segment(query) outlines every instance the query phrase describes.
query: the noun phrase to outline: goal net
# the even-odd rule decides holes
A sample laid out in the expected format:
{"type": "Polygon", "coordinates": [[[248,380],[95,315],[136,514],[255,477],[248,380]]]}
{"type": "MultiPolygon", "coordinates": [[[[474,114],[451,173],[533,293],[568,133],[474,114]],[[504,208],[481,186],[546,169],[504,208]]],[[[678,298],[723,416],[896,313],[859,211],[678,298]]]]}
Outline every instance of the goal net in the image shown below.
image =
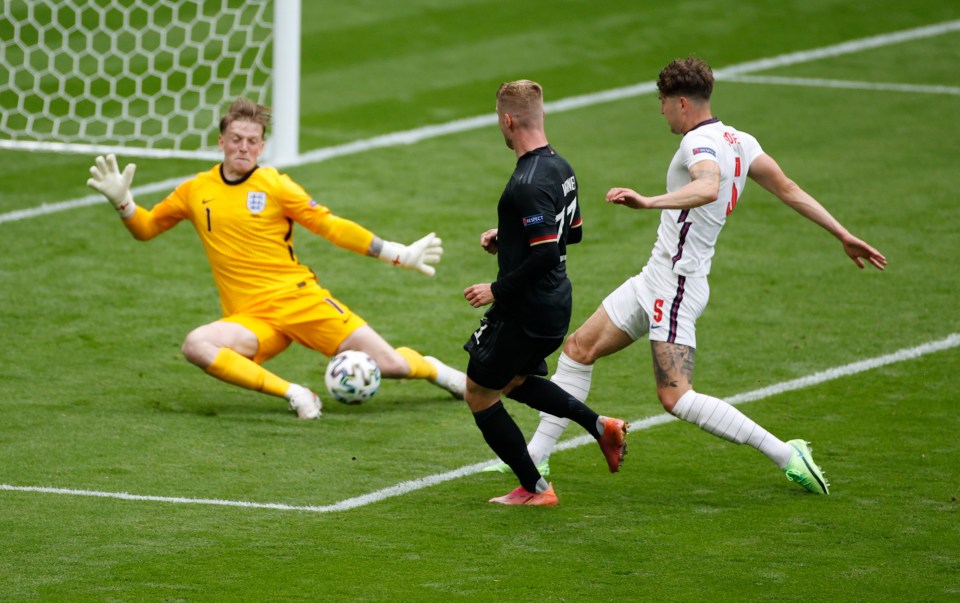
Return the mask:
{"type": "MultiPolygon", "coordinates": [[[[244,96],[263,104],[271,104],[271,89],[277,97],[274,61],[282,55],[287,80],[295,98],[299,93],[299,0],[3,0],[0,18],[0,148],[94,153],[113,152],[139,156],[217,158],[217,127],[222,111],[236,96],[244,96]],[[280,38],[296,44],[295,53],[275,47],[280,38]],[[295,32],[279,32],[274,26],[277,20],[294,25],[295,32]]],[[[280,122],[296,129],[298,103],[285,98],[282,108],[273,105],[280,122]]],[[[296,132],[281,132],[287,140],[284,153],[296,152],[296,132]]]]}

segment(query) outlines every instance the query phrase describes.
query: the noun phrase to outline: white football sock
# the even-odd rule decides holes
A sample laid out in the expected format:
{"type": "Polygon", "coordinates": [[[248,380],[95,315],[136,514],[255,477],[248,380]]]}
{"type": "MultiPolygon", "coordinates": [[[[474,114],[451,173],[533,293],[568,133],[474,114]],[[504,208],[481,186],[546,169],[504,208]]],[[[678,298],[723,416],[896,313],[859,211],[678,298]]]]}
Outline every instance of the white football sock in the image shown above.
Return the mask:
{"type": "Polygon", "coordinates": [[[784,468],[792,455],[792,448],[768,432],[728,403],[722,400],[690,390],[679,399],[673,410],[673,414],[683,420],[697,425],[709,433],[718,437],[737,444],[747,444],[757,449],[764,454],[780,468],[784,468]]]}
{"type": "Polygon", "coordinates": [[[435,357],[425,355],[424,359],[437,368],[437,378],[432,382],[439,386],[462,398],[464,394],[466,386],[466,375],[461,371],[447,365],[435,357]]]}
{"type": "MultiPolygon", "coordinates": [[[[593,365],[584,365],[573,360],[561,352],[556,372],[550,379],[566,392],[581,402],[585,402],[588,395],[591,383],[593,365]]],[[[541,419],[536,432],[531,439],[528,445],[528,451],[535,464],[549,457],[570,420],[541,412],[541,419]]]]}
{"type": "Polygon", "coordinates": [[[556,372],[550,379],[571,395],[581,402],[585,402],[588,396],[591,385],[593,365],[582,364],[561,353],[556,372]]]}
{"type": "Polygon", "coordinates": [[[570,421],[570,419],[557,417],[541,411],[540,416],[540,422],[535,433],[528,444],[528,452],[532,460],[537,464],[548,458],[552,452],[559,438],[562,434],[570,421]]]}
{"type": "Polygon", "coordinates": [[[308,389],[300,385],[293,383],[291,383],[287,391],[284,396],[285,399],[290,400],[295,396],[305,396],[309,393],[308,389]]]}

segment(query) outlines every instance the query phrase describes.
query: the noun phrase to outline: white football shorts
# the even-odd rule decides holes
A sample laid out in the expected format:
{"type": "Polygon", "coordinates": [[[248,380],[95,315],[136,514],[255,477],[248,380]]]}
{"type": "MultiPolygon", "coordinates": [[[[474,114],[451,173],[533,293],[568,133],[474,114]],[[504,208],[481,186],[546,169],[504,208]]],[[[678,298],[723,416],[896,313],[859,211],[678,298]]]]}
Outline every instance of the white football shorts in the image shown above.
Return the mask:
{"type": "Polygon", "coordinates": [[[706,276],[686,277],[673,273],[670,269],[649,262],[640,273],[630,278],[605,298],[601,304],[616,327],[625,332],[635,341],[646,335],[653,341],[664,341],[696,348],[695,323],[705,308],[709,298],[709,287],[706,276]]]}

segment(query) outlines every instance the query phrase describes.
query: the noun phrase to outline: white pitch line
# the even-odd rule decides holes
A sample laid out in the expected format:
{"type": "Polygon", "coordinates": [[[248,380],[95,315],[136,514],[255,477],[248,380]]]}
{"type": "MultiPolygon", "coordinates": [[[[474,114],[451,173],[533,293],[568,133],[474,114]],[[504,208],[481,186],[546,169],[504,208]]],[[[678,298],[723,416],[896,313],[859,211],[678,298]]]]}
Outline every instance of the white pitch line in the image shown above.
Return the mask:
{"type": "MultiPolygon", "coordinates": [[[[933,37],[960,30],[960,19],[902,31],[863,38],[817,49],[800,51],[742,63],[715,70],[716,79],[723,79],[769,69],[799,64],[904,42],[933,37]]],[[[274,164],[282,169],[380,149],[412,144],[425,140],[491,126],[497,122],[493,113],[374,137],[306,152],[294,161],[274,164]]],[[[545,110],[550,113],[558,113],[647,94],[657,90],[654,81],[567,98],[545,103],[545,110]]],[[[0,224],[32,218],[103,202],[100,195],[88,195],[83,197],[0,214],[0,224]]],[[[172,189],[192,175],[169,179],[131,189],[134,196],[172,189]]]]}
{"type": "MultiPolygon", "coordinates": [[[[262,503],[213,499],[197,499],[181,497],[170,497],[59,488],[0,484],[0,491],[29,492],[107,498],[125,500],[207,505],[322,513],[349,510],[403,495],[432,486],[477,473],[496,459],[465,466],[440,474],[436,474],[402,482],[390,487],[328,505],[312,506],[302,506],[277,503],[262,503]]],[[[939,352],[960,346],[960,333],[955,333],[943,339],[904,349],[882,356],[852,363],[729,397],[725,400],[733,405],[765,399],[777,395],[817,385],[891,364],[912,360],[928,354],[939,352]]],[[[631,423],[630,433],[677,420],[674,416],[664,413],[637,420],[631,423]]],[[[595,442],[591,436],[583,435],[562,442],[556,447],[557,451],[568,450],[595,442]]]]}
{"type": "Polygon", "coordinates": [[[738,75],[844,55],[870,49],[878,48],[915,40],[934,37],[960,30],[960,20],[953,20],[926,26],[863,38],[817,49],[801,51],[743,63],[714,71],[715,78],[738,75]]]}
{"type": "Polygon", "coordinates": [[[901,83],[884,83],[827,79],[771,76],[726,76],[721,79],[724,81],[741,83],[783,85],[822,88],[852,89],[932,94],[960,95],[960,87],[954,86],[905,84],[901,83]]]}
{"type": "MultiPolygon", "coordinates": [[[[105,203],[104,197],[99,194],[92,194],[66,201],[51,203],[45,203],[28,209],[18,210],[0,214],[0,223],[17,221],[87,206],[105,203]]],[[[188,177],[177,177],[136,187],[130,190],[136,196],[157,192],[172,190],[188,177]]]]}
{"type": "MultiPolygon", "coordinates": [[[[810,387],[891,364],[914,359],[924,355],[949,349],[960,346],[960,333],[954,333],[946,338],[911,348],[906,348],[890,354],[837,367],[803,377],[728,397],[724,400],[733,406],[748,402],[760,400],[784,393],[810,387]]],[[[677,420],[675,416],[666,413],[650,417],[631,423],[630,432],[677,420]]],[[[593,442],[593,437],[586,435],[561,442],[555,450],[564,450],[593,442]]]]}

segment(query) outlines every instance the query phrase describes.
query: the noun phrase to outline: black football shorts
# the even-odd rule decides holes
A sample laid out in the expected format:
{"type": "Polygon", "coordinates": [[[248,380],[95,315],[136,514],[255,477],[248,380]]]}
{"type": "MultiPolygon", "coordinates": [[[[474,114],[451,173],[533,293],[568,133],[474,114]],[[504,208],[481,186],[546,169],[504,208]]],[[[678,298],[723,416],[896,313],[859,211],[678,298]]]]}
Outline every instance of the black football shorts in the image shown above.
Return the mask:
{"type": "Polygon", "coordinates": [[[518,375],[533,375],[544,376],[548,374],[545,359],[559,348],[563,342],[563,338],[541,338],[528,336],[519,324],[483,317],[480,325],[463,347],[471,355],[466,374],[477,384],[490,389],[501,390],[518,375]]]}

